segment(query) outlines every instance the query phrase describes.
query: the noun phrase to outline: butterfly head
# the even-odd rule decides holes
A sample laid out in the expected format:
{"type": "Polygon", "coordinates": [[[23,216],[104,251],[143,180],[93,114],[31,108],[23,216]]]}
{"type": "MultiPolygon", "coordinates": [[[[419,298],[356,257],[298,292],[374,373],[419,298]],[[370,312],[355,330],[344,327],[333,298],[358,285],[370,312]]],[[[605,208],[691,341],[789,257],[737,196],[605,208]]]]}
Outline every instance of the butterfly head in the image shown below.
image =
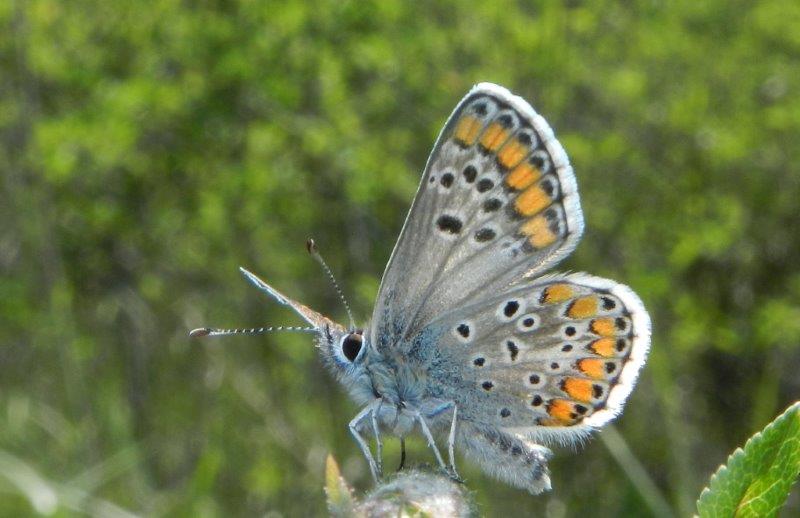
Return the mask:
{"type": "Polygon", "coordinates": [[[342,325],[303,304],[284,295],[248,270],[240,268],[241,272],[251,283],[281,304],[288,306],[307,322],[307,326],[293,327],[282,326],[247,329],[229,329],[201,328],[193,330],[190,335],[194,337],[213,336],[223,336],[237,334],[261,334],[277,331],[309,332],[316,335],[316,343],[323,360],[347,386],[358,385],[358,380],[366,380],[365,361],[368,355],[368,349],[364,331],[351,324],[348,328],[342,325]]]}
{"type": "Polygon", "coordinates": [[[321,337],[330,359],[336,367],[347,369],[352,368],[362,362],[365,355],[365,340],[361,329],[351,331],[340,328],[336,330],[326,326],[321,337]]]}
{"type": "Polygon", "coordinates": [[[323,326],[317,340],[318,346],[323,360],[338,379],[357,401],[369,401],[376,397],[375,385],[369,368],[370,364],[375,365],[375,352],[369,346],[364,330],[352,328],[347,329],[337,324],[323,326]]]}

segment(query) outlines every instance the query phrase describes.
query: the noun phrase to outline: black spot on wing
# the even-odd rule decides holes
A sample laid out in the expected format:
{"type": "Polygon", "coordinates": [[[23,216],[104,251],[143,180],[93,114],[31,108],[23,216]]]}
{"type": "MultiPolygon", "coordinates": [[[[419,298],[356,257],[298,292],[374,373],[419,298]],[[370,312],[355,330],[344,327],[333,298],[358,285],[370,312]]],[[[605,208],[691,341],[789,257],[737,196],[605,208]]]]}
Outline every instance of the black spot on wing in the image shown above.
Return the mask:
{"type": "Polygon", "coordinates": [[[480,180],[477,184],[476,188],[481,194],[490,190],[494,187],[494,182],[487,178],[485,178],[480,180]]]}
{"type": "Polygon", "coordinates": [[[443,215],[438,218],[437,223],[438,228],[443,232],[454,234],[459,234],[462,228],[463,224],[461,220],[453,216],[447,215],[443,215]]]}
{"type": "Polygon", "coordinates": [[[494,239],[496,235],[495,231],[489,228],[484,228],[479,230],[475,234],[475,240],[479,242],[486,242],[494,239]]]}
{"type": "Polygon", "coordinates": [[[469,337],[470,333],[470,328],[467,324],[461,323],[456,329],[456,330],[462,337],[467,338],[469,337]]]}
{"type": "Polygon", "coordinates": [[[502,207],[502,201],[496,198],[490,198],[483,203],[483,212],[494,212],[498,210],[498,209],[502,207]]]}
{"type": "Polygon", "coordinates": [[[515,301],[508,301],[505,306],[503,312],[505,316],[510,318],[514,316],[520,307],[519,302],[515,301]]]}
{"type": "Polygon", "coordinates": [[[522,325],[527,328],[528,328],[532,327],[535,323],[535,319],[532,317],[527,317],[522,321],[522,325]]]}
{"type": "Polygon", "coordinates": [[[475,167],[471,165],[469,165],[464,168],[463,173],[465,180],[469,183],[473,183],[477,176],[477,171],[475,167]]]}
{"type": "Polygon", "coordinates": [[[516,361],[517,357],[518,357],[519,349],[515,342],[509,339],[506,343],[507,348],[510,354],[510,357],[512,361],[516,361]]]}
{"type": "Polygon", "coordinates": [[[517,136],[517,140],[521,143],[527,146],[531,145],[532,141],[532,140],[530,135],[526,133],[521,133],[517,136]]]}

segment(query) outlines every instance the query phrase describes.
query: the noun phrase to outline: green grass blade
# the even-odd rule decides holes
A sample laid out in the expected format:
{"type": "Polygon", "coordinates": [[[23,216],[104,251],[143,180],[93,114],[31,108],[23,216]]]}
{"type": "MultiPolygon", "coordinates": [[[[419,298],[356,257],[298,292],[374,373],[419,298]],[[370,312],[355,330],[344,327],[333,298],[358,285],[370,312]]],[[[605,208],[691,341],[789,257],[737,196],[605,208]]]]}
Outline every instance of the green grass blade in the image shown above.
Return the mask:
{"type": "Polygon", "coordinates": [[[726,465],[720,467],[701,494],[697,504],[700,517],[750,517],[775,516],[785,501],[792,485],[800,472],[800,402],[796,402],[762,431],[757,433],[749,439],[743,449],[739,448],[731,454],[726,465]]]}

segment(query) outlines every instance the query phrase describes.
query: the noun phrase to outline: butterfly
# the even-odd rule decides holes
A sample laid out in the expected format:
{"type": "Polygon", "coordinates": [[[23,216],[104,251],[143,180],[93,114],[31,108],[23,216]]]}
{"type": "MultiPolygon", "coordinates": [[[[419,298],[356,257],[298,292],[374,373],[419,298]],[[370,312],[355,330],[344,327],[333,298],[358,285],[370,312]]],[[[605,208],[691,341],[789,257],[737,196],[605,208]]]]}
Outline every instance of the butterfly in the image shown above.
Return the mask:
{"type": "MultiPolygon", "coordinates": [[[[576,179],[563,148],[546,121],[522,98],[495,84],[481,83],[472,88],[457,106],[441,131],[426,165],[419,188],[383,276],[370,323],[363,327],[344,326],[284,295],[247,270],[241,270],[252,283],[280,303],[289,306],[309,324],[296,330],[313,332],[323,361],[362,408],[348,424],[376,482],[382,475],[382,432],[404,437],[416,429],[422,434],[440,466],[456,478],[454,451],[459,449],[491,476],[535,494],[551,489],[548,461],[552,454],[549,445],[577,443],[618,415],[635,384],[650,346],[650,318],[637,294],[623,284],[582,273],[546,273],[575,249],[584,227],[576,179]],[[435,440],[437,435],[447,436],[447,464],[435,440]],[[375,437],[375,453],[371,450],[368,435],[375,437]]],[[[243,332],[264,332],[274,329],[230,330],[203,328],[192,331],[193,336],[222,335],[243,332]]],[[[310,251],[332,275],[310,241],[310,251]]]]}

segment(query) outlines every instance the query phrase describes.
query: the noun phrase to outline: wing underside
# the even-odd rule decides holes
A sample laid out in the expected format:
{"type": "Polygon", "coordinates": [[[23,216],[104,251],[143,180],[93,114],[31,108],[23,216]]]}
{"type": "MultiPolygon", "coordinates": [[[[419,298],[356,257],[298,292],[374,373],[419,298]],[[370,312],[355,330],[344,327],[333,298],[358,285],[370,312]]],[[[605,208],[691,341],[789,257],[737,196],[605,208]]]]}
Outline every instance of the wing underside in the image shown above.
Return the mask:
{"type": "Polygon", "coordinates": [[[609,421],[620,412],[646,358],[650,342],[650,319],[639,298],[627,287],[609,280],[582,274],[556,274],[520,283],[505,293],[482,302],[444,314],[429,325],[444,330],[437,345],[439,351],[460,374],[460,385],[454,394],[470,419],[537,440],[566,442],[580,438],[609,421]]]}
{"type": "Polygon", "coordinates": [[[415,199],[383,277],[373,318],[373,343],[387,346],[413,334],[444,310],[464,305],[502,290],[514,280],[543,273],[573,250],[583,231],[583,222],[574,175],[564,152],[549,126],[524,100],[495,85],[479,84],[460,102],[442,131],[427,164],[415,199]]]}

